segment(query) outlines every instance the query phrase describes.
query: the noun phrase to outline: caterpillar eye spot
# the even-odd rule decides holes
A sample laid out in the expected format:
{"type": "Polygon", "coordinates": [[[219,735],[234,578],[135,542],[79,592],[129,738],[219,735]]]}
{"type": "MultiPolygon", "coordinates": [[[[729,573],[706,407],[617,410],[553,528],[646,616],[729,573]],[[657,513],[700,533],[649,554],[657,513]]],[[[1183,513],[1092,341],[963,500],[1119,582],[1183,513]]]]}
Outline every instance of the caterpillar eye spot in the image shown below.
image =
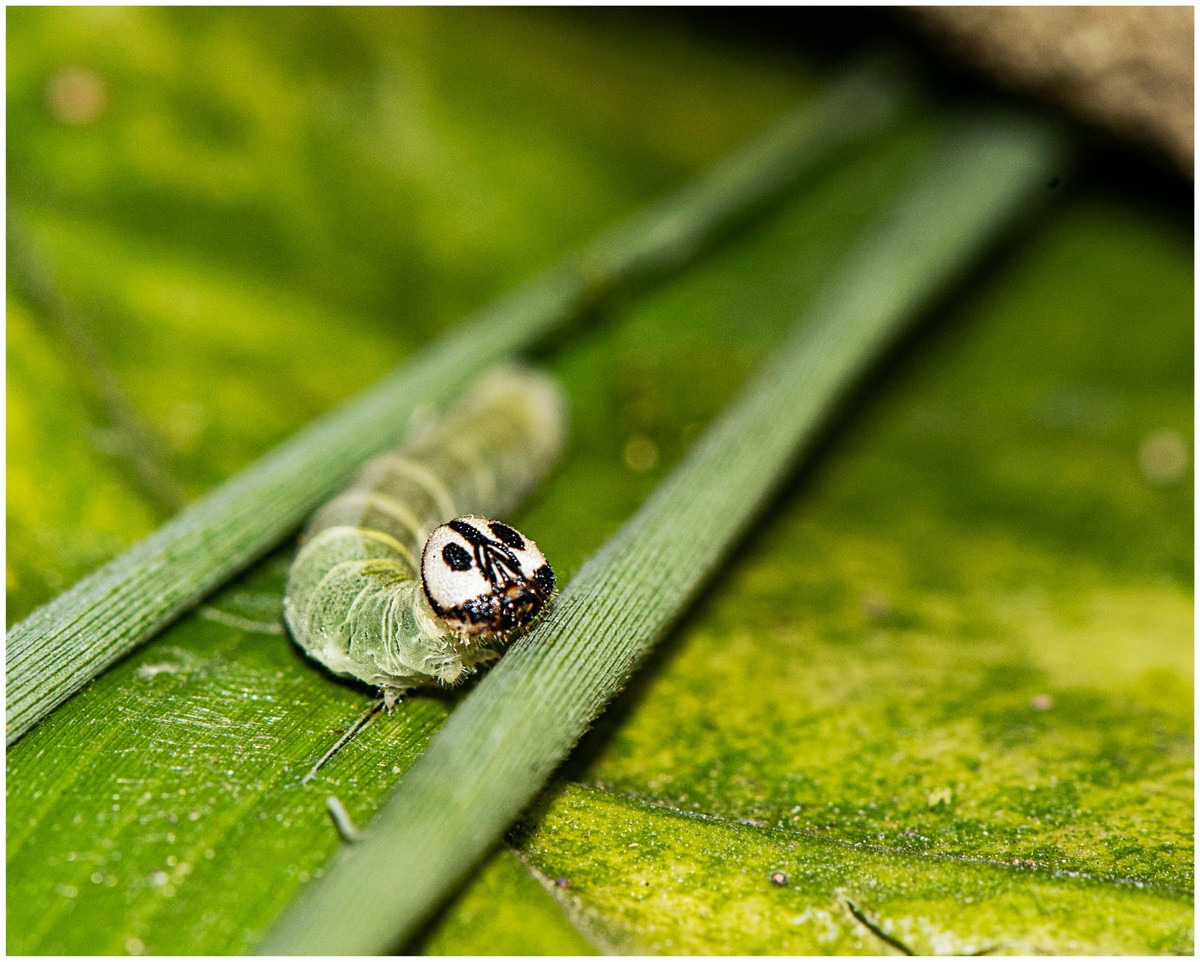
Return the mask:
{"type": "Polygon", "coordinates": [[[442,549],[442,557],[446,565],[452,570],[458,572],[469,570],[472,565],[470,553],[456,543],[449,543],[442,549]]]}
{"type": "Polygon", "coordinates": [[[488,526],[492,534],[501,542],[511,548],[520,550],[525,548],[525,542],[520,534],[509,526],[500,522],[492,521],[488,526]]]}

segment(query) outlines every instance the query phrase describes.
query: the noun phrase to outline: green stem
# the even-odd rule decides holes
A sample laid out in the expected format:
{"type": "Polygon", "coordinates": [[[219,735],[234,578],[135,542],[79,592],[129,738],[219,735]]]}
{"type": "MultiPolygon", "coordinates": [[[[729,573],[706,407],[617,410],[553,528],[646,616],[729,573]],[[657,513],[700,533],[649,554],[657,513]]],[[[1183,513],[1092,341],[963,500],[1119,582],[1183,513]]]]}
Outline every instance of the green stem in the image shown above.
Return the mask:
{"type": "Polygon", "coordinates": [[[580,252],[477,313],[387,377],[314,422],[166,523],[163,527],[14,626],[7,638],[7,744],[11,744],[82,686],[280,542],[361,463],[393,443],[418,404],[443,403],[488,365],[529,347],[579,317],[608,293],[663,274],[698,255],[714,238],[844,148],[879,130],[908,103],[908,88],[888,69],[870,65],[849,72],[813,103],[794,114],[691,185],[607,233],[580,252]]]}
{"type": "Polygon", "coordinates": [[[580,570],[540,627],[516,645],[455,711],[352,849],[342,851],[319,881],[290,907],[261,949],[266,954],[356,954],[384,952],[403,943],[528,804],[601,709],[687,605],[777,490],[834,405],[939,290],[944,288],[1046,184],[1063,159],[1057,141],[1048,130],[1004,117],[962,127],[932,156],[923,172],[854,252],[772,361],[629,522],[580,570]]]}

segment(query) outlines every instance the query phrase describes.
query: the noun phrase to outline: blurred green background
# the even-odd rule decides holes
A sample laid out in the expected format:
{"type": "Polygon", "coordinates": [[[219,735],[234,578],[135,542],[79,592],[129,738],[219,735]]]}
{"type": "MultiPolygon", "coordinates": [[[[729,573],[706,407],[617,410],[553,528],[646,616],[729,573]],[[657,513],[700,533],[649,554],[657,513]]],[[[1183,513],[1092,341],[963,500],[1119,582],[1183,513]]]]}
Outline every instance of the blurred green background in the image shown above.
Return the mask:
{"type": "MultiPolygon", "coordinates": [[[[889,952],[845,900],[918,952],[1191,952],[1193,872],[1192,244],[1189,183],[1083,134],[1085,162],[1038,221],[973,275],[869,383],[703,599],[588,736],[544,799],[414,947],[431,952],[889,952]]],[[[819,89],[826,70],[867,39],[895,41],[929,67],[929,103],[908,123],[839,163],[692,269],[544,353],[572,396],[574,433],[562,468],[518,520],[566,580],[643,499],[754,368],[932,141],[939,111],[981,95],[884,13],[746,15],[668,11],[18,8],[8,13],[8,203],[24,229],[9,232],[7,622],[18,620],[335,403],[376,379],[456,320],[700,170],[819,89]],[[34,297],[12,270],[15,256],[51,273],[53,299],[34,297]]],[[[362,823],[454,705],[455,695],[418,696],[368,729],[306,787],[298,778],[369,702],[369,693],[323,676],[281,633],[277,606],[290,545],[68,703],[8,753],[8,948],[22,952],[245,952],[338,846],[323,800],[336,793],[362,823]]]]}

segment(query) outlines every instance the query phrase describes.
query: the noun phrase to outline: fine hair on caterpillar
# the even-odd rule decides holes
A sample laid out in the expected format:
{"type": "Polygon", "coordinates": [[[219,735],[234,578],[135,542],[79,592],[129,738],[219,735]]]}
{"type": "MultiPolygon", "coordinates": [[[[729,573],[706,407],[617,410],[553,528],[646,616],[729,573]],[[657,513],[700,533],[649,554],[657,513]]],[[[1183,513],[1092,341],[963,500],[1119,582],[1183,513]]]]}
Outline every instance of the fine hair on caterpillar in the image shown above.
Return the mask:
{"type": "Polygon", "coordinates": [[[541,482],[562,451],[566,430],[566,401],[560,386],[548,373],[510,363],[491,370],[440,417],[391,450],[367,463],[351,484],[312,517],[290,570],[282,609],[293,639],[308,655],[338,675],[353,677],[381,689],[389,703],[405,690],[432,684],[454,685],[477,666],[498,657],[500,647],[542,613],[555,587],[552,569],[532,541],[501,521],[541,482]]]}

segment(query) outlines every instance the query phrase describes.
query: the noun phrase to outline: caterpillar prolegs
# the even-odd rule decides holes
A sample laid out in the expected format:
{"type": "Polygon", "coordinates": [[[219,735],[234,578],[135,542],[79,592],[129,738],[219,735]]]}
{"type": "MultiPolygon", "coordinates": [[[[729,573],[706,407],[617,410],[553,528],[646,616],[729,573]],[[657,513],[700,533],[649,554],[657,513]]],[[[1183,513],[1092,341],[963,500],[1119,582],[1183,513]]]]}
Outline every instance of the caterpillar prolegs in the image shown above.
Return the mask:
{"type": "Polygon", "coordinates": [[[541,481],[562,450],[566,427],[566,402],[555,379],[527,367],[507,365],[490,372],[441,418],[393,450],[367,463],[350,486],[313,516],[289,573],[283,608],[290,633],[307,654],[337,674],[356,678],[382,689],[390,700],[404,690],[434,683],[453,684],[476,666],[499,656],[495,646],[531,622],[546,605],[554,588],[553,572],[533,542],[491,516],[507,514],[541,481]]]}

